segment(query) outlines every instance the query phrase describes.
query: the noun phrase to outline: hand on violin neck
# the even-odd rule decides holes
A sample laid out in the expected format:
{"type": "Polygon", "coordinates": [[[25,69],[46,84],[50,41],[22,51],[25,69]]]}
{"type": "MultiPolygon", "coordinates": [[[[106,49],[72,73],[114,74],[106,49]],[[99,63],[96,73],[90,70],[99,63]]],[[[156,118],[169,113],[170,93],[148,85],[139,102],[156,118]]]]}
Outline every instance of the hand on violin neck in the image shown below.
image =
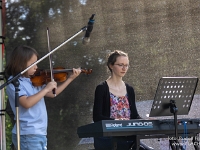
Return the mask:
{"type": "Polygon", "coordinates": [[[80,75],[81,71],[81,68],[76,68],[78,69],[73,68],[73,70],[72,74],[70,74],[69,78],[73,79],[72,80],[76,78],[76,77],[80,75]]]}

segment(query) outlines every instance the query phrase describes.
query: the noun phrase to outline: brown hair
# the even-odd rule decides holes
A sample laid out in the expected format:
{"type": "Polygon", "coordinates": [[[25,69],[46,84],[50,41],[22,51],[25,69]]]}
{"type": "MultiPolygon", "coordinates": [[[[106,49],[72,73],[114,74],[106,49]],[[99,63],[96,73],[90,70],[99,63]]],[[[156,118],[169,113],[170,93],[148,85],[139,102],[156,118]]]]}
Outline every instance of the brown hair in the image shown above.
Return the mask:
{"type": "Polygon", "coordinates": [[[115,50],[108,55],[107,65],[108,69],[112,72],[112,70],[109,65],[114,65],[114,64],[116,61],[117,57],[122,56],[128,57],[128,54],[120,50],[115,50]]]}
{"type": "MultiPolygon", "coordinates": [[[[38,57],[38,54],[36,50],[28,46],[24,45],[23,46],[19,46],[14,49],[10,55],[9,61],[8,62],[5,68],[5,76],[7,80],[10,76],[15,76],[27,68],[27,63],[31,58],[34,54],[38,57]]],[[[27,72],[22,75],[24,76],[28,75],[27,74],[27,72]]]]}

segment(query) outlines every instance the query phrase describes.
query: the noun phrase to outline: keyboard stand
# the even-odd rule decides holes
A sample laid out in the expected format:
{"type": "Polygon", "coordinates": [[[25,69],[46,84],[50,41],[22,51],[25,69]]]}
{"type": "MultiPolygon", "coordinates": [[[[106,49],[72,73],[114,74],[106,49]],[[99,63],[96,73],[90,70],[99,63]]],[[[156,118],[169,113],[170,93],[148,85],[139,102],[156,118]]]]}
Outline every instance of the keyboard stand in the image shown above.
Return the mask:
{"type": "Polygon", "coordinates": [[[135,150],[139,150],[140,146],[140,139],[136,134],[136,139],[132,144],[129,149],[129,150],[133,150],[135,149],[133,149],[136,144],[136,149],[135,150]]]}
{"type": "MultiPolygon", "coordinates": [[[[139,150],[140,149],[140,145],[141,145],[148,150],[153,150],[151,149],[143,143],[139,141],[141,140],[140,139],[139,136],[136,136],[136,138],[130,147],[129,150],[139,150]],[[136,149],[133,149],[134,148],[136,149]]],[[[117,150],[117,141],[123,141],[123,140],[127,141],[127,139],[123,137],[113,137],[112,140],[112,150],[117,150]]],[[[130,141],[130,138],[129,139],[130,141]]]]}
{"type": "Polygon", "coordinates": [[[117,141],[113,140],[112,141],[112,150],[117,150],[117,141]]]}
{"type": "Polygon", "coordinates": [[[139,139],[137,135],[136,137],[136,144],[135,142],[136,146],[136,150],[139,150],[140,146],[140,137],[139,139]]]}

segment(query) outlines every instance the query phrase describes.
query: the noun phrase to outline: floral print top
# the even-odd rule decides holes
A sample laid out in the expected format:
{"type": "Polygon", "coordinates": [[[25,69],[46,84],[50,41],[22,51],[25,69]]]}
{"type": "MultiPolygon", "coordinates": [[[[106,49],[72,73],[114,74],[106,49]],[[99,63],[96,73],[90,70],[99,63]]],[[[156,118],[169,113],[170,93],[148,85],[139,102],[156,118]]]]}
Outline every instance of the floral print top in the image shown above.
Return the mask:
{"type": "Polygon", "coordinates": [[[125,96],[120,96],[120,97],[113,95],[115,94],[110,93],[110,109],[111,107],[110,112],[111,110],[110,114],[110,118],[116,119],[123,118],[127,119],[128,121],[130,118],[130,109],[129,104],[128,97],[127,93],[125,96]]]}

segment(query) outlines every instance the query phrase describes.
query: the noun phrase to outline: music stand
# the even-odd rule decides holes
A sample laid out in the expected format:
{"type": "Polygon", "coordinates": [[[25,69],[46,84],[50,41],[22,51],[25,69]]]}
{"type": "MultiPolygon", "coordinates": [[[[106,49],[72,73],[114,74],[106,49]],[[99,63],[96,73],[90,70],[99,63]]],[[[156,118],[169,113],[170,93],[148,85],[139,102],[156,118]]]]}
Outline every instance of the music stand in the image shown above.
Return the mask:
{"type": "Polygon", "coordinates": [[[177,115],[188,115],[196,89],[198,81],[198,77],[162,77],[159,82],[157,89],[152,106],[149,117],[156,116],[171,116],[173,113],[174,117],[175,135],[176,143],[178,138],[177,131],[177,115]]]}

